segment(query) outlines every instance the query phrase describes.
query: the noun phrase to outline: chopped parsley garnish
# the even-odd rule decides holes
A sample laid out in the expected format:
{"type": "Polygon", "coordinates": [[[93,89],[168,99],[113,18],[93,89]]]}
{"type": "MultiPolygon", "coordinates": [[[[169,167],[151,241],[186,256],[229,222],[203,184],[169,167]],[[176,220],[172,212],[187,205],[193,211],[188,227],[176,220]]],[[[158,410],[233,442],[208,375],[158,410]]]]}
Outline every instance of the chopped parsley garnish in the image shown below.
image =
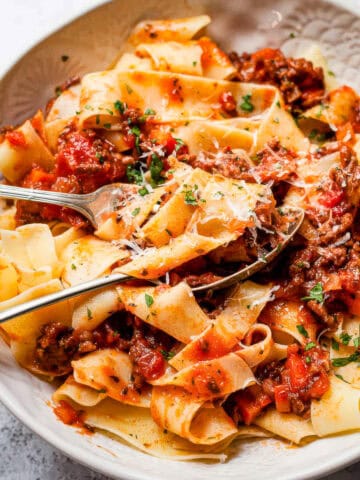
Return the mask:
{"type": "Polygon", "coordinates": [[[152,304],[153,306],[154,301],[153,297],[150,295],[146,293],[145,294],[145,302],[147,306],[147,307],[151,307],[152,304]]]}
{"type": "Polygon", "coordinates": [[[149,194],[149,193],[148,189],[144,186],[143,187],[139,189],[138,193],[140,194],[138,195],[144,196],[148,194],[149,194]]]}
{"type": "Polygon", "coordinates": [[[335,373],[335,376],[346,383],[351,383],[349,382],[348,381],[344,379],[342,375],[338,374],[335,373]]]}
{"type": "Polygon", "coordinates": [[[322,285],[319,281],[310,291],[309,296],[306,296],[301,299],[305,301],[310,301],[314,300],[318,303],[322,303],[324,300],[324,294],[322,285]]]}
{"type": "Polygon", "coordinates": [[[327,72],[329,76],[335,77],[335,75],[333,71],[329,70],[327,71],[329,72],[327,72]]]}
{"type": "Polygon", "coordinates": [[[144,115],[156,115],[156,114],[155,110],[151,109],[152,108],[147,108],[144,113],[144,115]]]}
{"type": "Polygon", "coordinates": [[[360,344],[360,336],[358,337],[357,337],[353,339],[353,343],[355,348],[359,348],[360,344]]]}
{"type": "Polygon", "coordinates": [[[100,123],[100,116],[98,115],[96,115],[96,125],[99,125],[100,123]]]}
{"type": "Polygon", "coordinates": [[[224,198],[224,193],[220,191],[217,191],[213,196],[213,198],[218,199],[222,198],[223,196],[224,198]]]}
{"type": "Polygon", "coordinates": [[[62,93],[62,90],[60,86],[57,86],[55,89],[55,93],[58,98],[62,93]]]}
{"type": "Polygon", "coordinates": [[[105,157],[103,155],[102,156],[100,152],[96,152],[95,156],[99,159],[99,163],[102,164],[105,162],[105,157]]]}
{"type": "Polygon", "coordinates": [[[352,338],[352,335],[350,335],[346,332],[342,332],[340,335],[340,339],[342,343],[343,344],[347,346],[352,338]]]}
{"type": "Polygon", "coordinates": [[[165,230],[167,234],[171,237],[172,237],[172,234],[170,230],[166,228],[165,230]]]}
{"type": "Polygon", "coordinates": [[[111,115],[114,115],[114,112],[111,110],[107,108],[106,107],[106,111],[111,115]]]}
{"type": "Polygon", "coordinates": [[[308,136],[309,139],[313,139],[316,138],[316,137],[318,134],[319,133],[317,129],[313,129],[313,131],[312,129],[308,136]]]}
{"type": "Polygon", "coordinates": [[[327,105],[321,104],[317,113],[316,112],[316,117],[319,118],[321,117],[324,109],[328,109],[330,107],[327,105]]]}
{"type": "Polygon", "coordinates": [[[291,32],[289,36],[291,39],[295,38],[296,34],[295,36],[295,33],[291,32]]]}
{"type": "Polygon", "coordinates": [[[264,253],[262,253],[259,258],[263,263],[267,263],[267,261],[266,254],[264,253]]]}
{"type": "Polygon", "coordinates": [[[254,106],[251,102],[250,99],[251,101],[252,94],[247,94],[242,97],[243,101],[240,105],[240,108],[244,111],[248,112],[252,112],[253,111],[255,107],[254,106]]]}
{"type": "Polygon", "coordinates": [[[308,364],[312,363],[311,362],[311,357],[310,356],[306,356],[305,358],[305,362],[308,364]]]}
{"type": "Polygon", "coordinates": [[[181,139],[179,138],[175,138],[176,144],[175,149],[176,153],[181,147],[185,145],[185,142],[181,139]]]}
{"type": "Polygon", "coordinates": [[[100,389],[96,391],[99,393],[107,393],[107,389],[103,388],[100,389]]]}
{"type": "Polygon", "coordinates": [[[300,334],[304,336],[306,339],[307,337],[308,339],[309,335],[307,331],[304,327],[303,325],[296,325],[296,327],[300,334]]]}
{"type": "Polygon", "coordinates": [[[281,108],[281,106],[280,101],[277,101],[276,104],[277,107],[280,108],[281,108]]]}
{"type": "Polygon", "coordinates": [[[305,351],[307,351],[315,347],[316,347],[316,343],[314,342],[310,342],[308,343],[307,343],[305,347],[305,351]]]}
{"type": "Polygon", "coordinates": [[[186,204],[191,205],[198,205],[198,203],[195,193],[198,189],[198,185],[197,187],[196,183],[192,189],[191,186],[186,184],[184,184],[185,190],[181,191],[184,195],[184,200],[186,204]]]}
{"type": "Polygon", "coordinates": [[[339,349],[339,344],[336,340],[332,338],[331,341],[331,345],[332,349],[338,351],[339,349]]]}
{"type": "Polygon", "coordinates": [[[71,269],[74,270],[78,269],[77,268],[75,264],[73,262],[71,265],[71,269]]]}
{"type": "Polygon", "coordinates": [[[69,57],[68,55],[62,55],[61,58],[62,61],[64,62],[68,61],[69,57]]]}
{"type": "Polygon", "coordinates": [[[93,107],[90,105],[88,104],[83,107],[87,110],[93,110],[93,107]]]}
{"type": "Polygon", "coordinates": [[[341,357],[333,359],[332,360],[332,365],[335,367],[340,367],[345,366],[352,362],[359,361],[360,357],[360,352],[357,351],[347,357],[341,357]]]}
{"type": "Polygon", "coordinates": [[[139,154],[140,152],[141,154],[140,145],[139,147],[140,142],[140,138],[141,132],[138,126],[134,126],[130,129],[131,133],[135,136],[135,146],[139,154]]]}
{"type": "Polygon", "coordinates": [[[157,154],[153,153],[151,157],[150,169],[151,179],[153,184],[157,185],[163,181],[163,176],[162,178],[161,173],[163,169],[163,163],[162,161],[157,154]]]}
{"type": "Polygon", "coordinates": [[[92,312],[88,306],[87,308],[87,314],[88,320],[90,320],[94,317],[92,317],[92,312]]]}
{"type": "Polygon", "coordinates": [[[119,100],[118,99],[115,103],[114,101],[114,108],[120,112],[122,115],[125,112],[126,108],[126,104],[123,102],[119,100]]]}
{"type": "Polygon", "coordinates": [[[175,356],[175,352],[163,350],[160,350],[160,352],[164,358],[164,359],[168,361],[174,357],[175,356]]]}
{"type": "Polygon", "coordinates": [[[197,65],[197,61],[193,61],[192,64],[194,67],[197,65]]]}
{"type": "Polygon", "coordinates": [[[140,207],[138,207],[134,209],[131,213],[131,214],[133,217],[137,216],[140,212],[140,207]]]}
{"type": "Polygon", "coordinates": [[[132,94],[133,93],[133,89],[127,84],[125,84],[128,94],[132,94]]]}
{"type": "Polygon", "coordinates": [[[308,136],[308,138],[311,140],[315,140],[320,143],[325,141],[329,136],[329,134],[325,132],[320,132],[316,129],[312,129],[308,136]]]}
{"type": "Polygon", "coordinates": [[[111,123],[104,123],[103,126],[104,128],[109,129],[111,128],[111,123]]]}
{"type": "Polygon", "coordinates": [[[143,181],[143,176],[141,171],[137,170],[134,166],[130,165],[127,166],[126,174],[129,181],[135,183],[139,185],[141,185],[143,181]]]}

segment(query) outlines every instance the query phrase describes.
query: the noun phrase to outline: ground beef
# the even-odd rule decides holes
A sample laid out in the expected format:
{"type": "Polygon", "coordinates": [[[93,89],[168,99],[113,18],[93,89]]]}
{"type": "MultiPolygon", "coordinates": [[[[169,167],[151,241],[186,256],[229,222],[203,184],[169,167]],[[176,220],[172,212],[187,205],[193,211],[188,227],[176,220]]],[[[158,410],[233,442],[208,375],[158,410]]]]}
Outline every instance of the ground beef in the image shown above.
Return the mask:
{"type": "Polygon", "coordinates": [[[71,372],[71,361],[76,358],[81,354],[89,353],[97,348],[93,341],[91,332],[85,331],[75,331],[58,322],[52,322],[42,327],[37,343],[35,353],[35,363],[38,368],[51,374],[62,375],[71,372]]]}
{"type": "Polygon", "coordinates": [[[266,48],[252,54],[244,53],[240,55],[235,52],[230,53],[229,57],[238,70],[237,79],[243,82],[250,82],[268,84],[272,84],[279,88],[283,95],[285,102],[289,109],[296,113],[311,107],[319,103],[323,98],[325,93],[324,76],[322,68],[315,68],[311,62],[301,58],[297,59],[285,57],[283,53],[277,49],[266,48]]]}
{"type": "Polygon", "coordinates": [[[166,365],[163,353],[169,351],[174,344],[174,340],[162,331],[144,323],[139,319],[126,312],[116,312],[93,331],[83,330],[75,330],[65,326],[58,322],[52,322],[43,326],[37,341],[35,352],[35,363],[38,368],[50,374],[62,375],[71,372],[71,361],[79,358],[83,355],[99,349],[112,348],[127,352],[134,363],[134,384],[136,388],[140,387],[145,380],[152,380],[159,377],[164,371],[166,365]]]}
{"type": "Polygon", "coordinates": [[[191,155],[187,154],[179,156],[179,160],[185,161],[190,164],[194,168],[200,168],[210,173],[217,173],[229,178],[253,182],[255,181],[250,172],[251,164],[245,153],[241,154],[232,152],[229,148],[225,148],[219,153],[201,152],[197,155],[191,155]]]}
{"type": "Polygon", "coordinates": [[[232,152],[229,148],[224,148],[220,153],[200,152],[197,156],[186,154],[179,157],[179,160],[185,161],[195,168],[200,168],[212,174],[217,173],[226,177],[245,181],[251,183],[266,183],[271,182],[272,186],[288,179],[293,175],[296,169],[296,165],[295,161],[297,157],[295,153],[283,147],[277,139],[273,139],[266,144],[264,148],[260,151],[250,160],[245,153],[232,152]]]}

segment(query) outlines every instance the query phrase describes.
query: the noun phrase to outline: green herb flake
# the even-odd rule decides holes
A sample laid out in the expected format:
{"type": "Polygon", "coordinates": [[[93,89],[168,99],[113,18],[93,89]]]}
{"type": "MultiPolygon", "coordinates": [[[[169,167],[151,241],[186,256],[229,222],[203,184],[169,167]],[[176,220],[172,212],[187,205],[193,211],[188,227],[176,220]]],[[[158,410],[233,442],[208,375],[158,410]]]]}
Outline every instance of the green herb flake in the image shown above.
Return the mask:
{"type": "Polygon", "coordinates": [[[346,332],[342,332],[340,335],[340,339],[342,343],[343,344],[347,346],[351,340],[352,339],[352,335],[350,335],[346,332]]]}
{"type": "Polygon", "coordinates": [[[95,156],[99,159],[99,163],[102,164],[104,164],[105,161],[105,157],[103,155],[102,156],[100,152],[96,152],[95,156]]]}
{"type": "Polygon", "coordinates": [[[194,67],[197,65],[197,61],[193,61],[192,64],[194,67]]]}
{"type": "Polygon", "coordinates": [[[198,186],[195,184],[192,188],[190,185],[184,184],[185,190],[181,191],[184,195],[184,200],[186,204],[196,206],[194,205],[198,205],[198,201],[195,195],[195,193],[198,189],[198,186]]]}
{"type": "Polygon", "coordinates": [[[55,93],[58,98],[62,93],[62,88],[59,86],[58,85],[55,89],[55,93]]]}
{"type": "Polygon", "coordinates": [[[88,320],[90,320],[94,317],[92,317],[92,312],[88,306],[87,308],[87,314],[88,320]]]}
{"type": "Polygon", "coordinates": [[[114,112],[111,110],[107,108],[106,107],[106,111],[111,115],[114,115],[114,112]]]}
{"type": "Polygon", "coordinates": [[[172,237],[172,234],[170,230],[166,228],[165,230],[167,234],[171,237],[172,237]]]}
{"type": "Polygon", "coordinates": [[[289,35],[290,38],[292,39],[296,37],[295,33],[293,32],[292,31],[289,35]]]}
{"type": "Polygon", "coordinates": [[[305,347],[305,351],[307,351],[315,347],[316,347],[316,343],[314,342],[310,342],[308,343],[307,343],[305,347]]]}
{"type": "Polygon", "coordinates": [[[99,125],[100,123],[100,116],[98,115],[96,115],[96,125],[99,125]]]}
{"type": "Polygon", "coordinates": [[[126,108],[126,104],[123,102],[119,100],[118,100],[114,102],[114,106],[115,110],[118,110],[122,115],[125,112],[126,108]]]}
{"type": "Polygon", "coordinates": [[[329,76],[335,77],[335,73],[333,71],[329,70],[327,72],[329,76]]]}
{"type": "Polygon", "coordinates": [[[111,128],[111,124],[109,123],[104,123],[103,126],[104,128],[109,129],[111,128]]]}
{"type": "Polygon", "coordinates": [[[181,147],[185,145],[185,142],[181,139],[179,138],[175,138],[176,144],[175,149],[176,153],[181,147]]]}
{"type": "Polygon", "coordinates": [[[73,262],[71,265],[71,269],[74,270],[78,269],[77,268],[75,264],[73,262]]]}
{"type": "Polygon", "coordinates": [[[323,303],[324,299],[324,294],[322,285],[319,281],[310,291],[309,296],[306,296],[301,299],[305,301],[310,301],[314,300],[318,303],[323,303]]]}
{"type": "Polygon", "coordinates": [[[152,304],[153,306],[154,301],[153,297],[150,295],[146,293],[145,294],[145,302],[147,306],[147,307],[151,307],[152,304]]]}
{"type": "Polygon", "coordinates": [[[168,361],[174,357],[175,356],[175,352],[163,350],[160,350],[160,352],[164,358],[164,359],[168,361]]]}
{"type": "Polygon", "coordinates": [[[330,107],[327,105],[321,104],[318,111],[315,116],[318,118],[320,118],[322,116],[323,112],[324,109],[328,109],[330,107]]]}
{"type": "Polygon", "coordinates": [[[134,209],[131,213],[131,214],[133,217],[137,216],[140,212],[140,207],[138,207],[134,209]]]}
{"type": "Polygon", "coordinates": [[[107,393],[107,390],[104,388],[102,388],[96,391],[99,393],[107,393]]]}
{"type": "Polygon", "coordinates": [[[251,102],[250,99],[251,101],[252,94],[247,94],[242,97],[243,101],[240,105],[240,108],[244,111],[248,112],[252,112],[253,111],[255,107],[254,106],[251,102]]]}
{"type": "Polygon", "coordinates": [[[128,94],[132,94],[133,93],[133,89],[127,84],[125,84],[128,94]]]}
{"type": "Polygon", "coordinates": [[[281,108],[281,106],[280,101],[277,101],[276,104],[277,107],[280,108],[281,108]]]}
{"type": "Polygon", "coordinates": [[[149,193],[148,189],[144,186],[140,188],[138,192],[140,194],[138,195],[144,196],[148,194],[149,194],[149,193]]]}
{"type": "Polygon", "coordinates": [[[353,339],[353,343],[355,348],[359,348],[360,344],[360,336],[358,337],[357,337],[353,339]]]}
{"type": "Polygon", "coordinates": [[[305,358],[305,362],[308,364],[312,363],[311,362],[311,357],[307,355],[305,358]]]}
{"type": "Polygon", "coordinates": [[[143,177],[142,173],[133,166],[132,165],[128,165],[126,170],[126,174],[129,181],[138,185],[141,185],[143,181],[143,177]]]}
{"type": "Polygon", "coordinates": [[[331,341],[331,346],[333,350],[338,351],[339,351],[339,344],[336,340],[332,338],[331,341]]]}
{"type": "Polygon", "coordinates": [[[212,196],[216,199],[219,199],[223,197],[224,197],[224,193],[220,191],[218,191],[212,196]]]}
{"type": "Polygon", "coordinates": [[[163,170],[163,163],[161,159],[156,154],[152,154],[151,158],[150,169],[150,173],[152,182],[155,186],[163,182],[163,178],[161,174],[163,170]]]}
{"type": "Polygon", "coordinates": [[[333,359],[332,360],[332,365],[335,367],[340,367],[348,365],[350,363],[354,362],[359,361],[360,357],[360,352],[356,352],[347,357],[341,357],[333,359]]]}
{"type": "Polygon", "coordinates": [[[309,338],[309,335],[307,331],[304,327],[303,325],[296,325],[296,327],[300,334],[304,336],[305,338],[309,338]]]}
{"type": "Polygon", "coordinates": [[[350,384],[350,382],[349,382],[343,378],[343,376],[339,374],[335,373],[335,376],[344,382],[350,384]]]}
{"type": "Polygon", "coordinates": [[[156,115],[156,114],[155,110],[151,109],[152,108],[147,108],[144,113],[144,115],[148,116],[149,115],[156,115]]]}
{"type": "Polygon", "coordinates": [[[313,129],[313,131],[312,129],[308,136],[309,139],[315,139],[317,137],[318,133],[319,133],[317,129],[313,129]]]}

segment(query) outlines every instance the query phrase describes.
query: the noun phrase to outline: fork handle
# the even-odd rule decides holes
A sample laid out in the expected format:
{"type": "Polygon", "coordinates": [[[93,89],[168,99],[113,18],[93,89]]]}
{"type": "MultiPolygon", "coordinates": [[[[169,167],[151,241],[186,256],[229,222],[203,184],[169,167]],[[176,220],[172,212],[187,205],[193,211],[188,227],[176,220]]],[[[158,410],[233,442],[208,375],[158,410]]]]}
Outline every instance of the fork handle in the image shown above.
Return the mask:
{"type": "Polygon", "coordinates": [[[91,211],[88,207],[87,204],[89,200],[87,195],[82,195],[56,192],[50,191],[38,190],[7,185],[0,184],[0,197],[22,200],[33,201],[58,205],[68,207],[77,211],[82,214],[93,223],[94,219],[91,211]]]}
{"type": "Polygon", "coordinates": [[[123,282],[135,278],[119,273],[117,274],[113,274],[76,285],[32,300],[16,306],[12,307],[0,312],[0,323],[2,323],[16,317],[59,302],[70,298],[108,286],[123,282]]]}

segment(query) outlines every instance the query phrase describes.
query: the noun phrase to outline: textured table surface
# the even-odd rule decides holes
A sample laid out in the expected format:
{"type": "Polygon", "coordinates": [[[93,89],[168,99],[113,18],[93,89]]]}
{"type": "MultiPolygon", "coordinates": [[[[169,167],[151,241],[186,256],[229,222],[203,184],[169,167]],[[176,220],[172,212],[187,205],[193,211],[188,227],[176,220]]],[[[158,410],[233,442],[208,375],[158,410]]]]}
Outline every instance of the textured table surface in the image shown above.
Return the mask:
{"type": "MultiPolygon", "coordinates": [[[[22,424],[0,404],[0,480],[107,480],[104,476],[95,473],[71,460],[52,447],[22,424]]],[[[55,1],[41,0],[11,0],[0,0],[1,13],[0,22],[0,75],[6,70],[11,61],[25,51],[28,45],[33,44],[72,17],[85,9],[104,2],[100,0],[59,0],[55,1]]],[[[325,478],[329,480],[356,480],[360,478],[360,463],[325,478]]],[[[360,12],[360,0],[338,0],[338,3],[354,4],[360,12]]]]}

